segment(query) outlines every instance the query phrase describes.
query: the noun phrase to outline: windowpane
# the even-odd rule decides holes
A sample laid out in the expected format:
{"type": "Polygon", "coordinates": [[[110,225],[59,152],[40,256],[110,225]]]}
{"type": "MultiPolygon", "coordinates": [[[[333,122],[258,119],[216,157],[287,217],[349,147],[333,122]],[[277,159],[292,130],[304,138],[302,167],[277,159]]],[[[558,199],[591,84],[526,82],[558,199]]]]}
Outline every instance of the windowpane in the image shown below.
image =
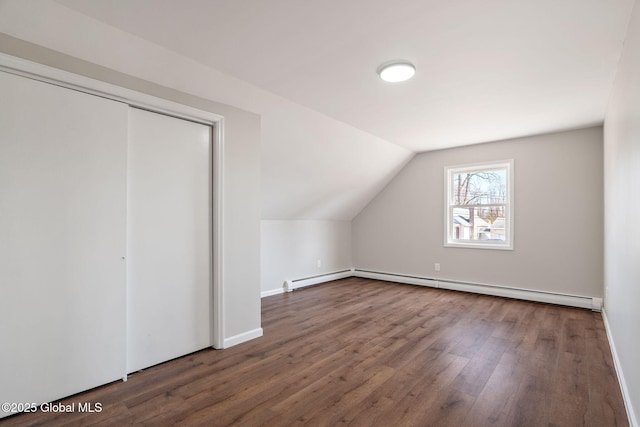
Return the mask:
{"type": "Polygon", "coordinates": [[[451,167],[445,168],[447,201],[446,212],[446,229],[445,246],[458,246],[508,249],[512,249],[512,237],[511,233],[513,221],[512,196],[512,160],[488,165],[472,165],[460,167],[451,167]]]}
{"type": "Polygon", "coordinates": [[[453,208],[451,219],[451,229],[453,232],[453,238],[457,240],[478,240],[486,243],[495,242],[505,242],[505,226],[506,222],[504,206],[453,208]]]}
{"type": "Polygon", "coordinates": [[[460,205],[506,203],[506,169],[496,169],[492,170],[481,170],[470,172],[453,173],[453,180],[452,184],[453,194],[453,204],[460,205]]]}

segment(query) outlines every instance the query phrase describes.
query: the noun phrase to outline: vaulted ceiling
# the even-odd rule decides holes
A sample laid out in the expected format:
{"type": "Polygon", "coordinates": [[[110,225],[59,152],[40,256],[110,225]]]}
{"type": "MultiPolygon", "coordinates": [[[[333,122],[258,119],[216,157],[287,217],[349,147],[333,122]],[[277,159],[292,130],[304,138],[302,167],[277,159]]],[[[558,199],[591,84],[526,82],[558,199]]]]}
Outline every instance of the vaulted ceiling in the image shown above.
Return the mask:
{"type": "Polygon", "coordinates": [[[262,1],[250,0],[61,0],[61,2],[104,22],[141,37],[396,144],[419,151],[596,124],[602,121],[632,6],[631,0],[534,0],[524,1],[502,0],[400,0],[331,0],[317,1],[281,0],[262,1]],[[400,58],[412,61],[419,70],[414,80],[400,84],[383,83],[374,72],[382,62],[400,58]]]}
{"type": "MultiPolygon", "coordinates": [[[[634,0],[484,0],[404,0],[396,2],[377,0],[324,1],[274,0],[65,0],[32,2],[0,0],[0,6],[17,16],[0,21],[0,30],[44,44],[66,32],[68,41],[76,31],[76,44],[86,43],[80,30],[102,26],[119,31],[175,54],[177,61],[187,59],[217,75],[216,79],[249,84],[253,93],[242,98],[221,100],[263,114],[263,218],[298,218],[351,219],[416,152],[594,125],[602,123],[634,0]],[[417,66],[416,76],[408,82],[391,84],[379,80],[375,68],[391,59],[407,59],[417,66]],[[27,15],[43,8],[57,27],[27,15]],[[254,102],[258,94],[271,96],[269,103],[254,102]],[[52,26],[37,33],[27,26],[52,26]],[[82,16],[86,26],[78,26],[82,16]],[[280,108],[283,99],[288,107],[280,108]]],[[[90,56],[90,48],[64,46],[72,54],[90,56]]]]}

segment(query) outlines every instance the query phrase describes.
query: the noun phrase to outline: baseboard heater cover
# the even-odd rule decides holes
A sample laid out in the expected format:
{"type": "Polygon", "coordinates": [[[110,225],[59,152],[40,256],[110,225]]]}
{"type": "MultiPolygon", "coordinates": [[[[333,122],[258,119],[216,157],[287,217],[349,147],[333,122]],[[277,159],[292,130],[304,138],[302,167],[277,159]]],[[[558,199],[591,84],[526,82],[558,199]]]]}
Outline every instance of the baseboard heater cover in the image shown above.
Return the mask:
{"type": "Polygon", "coordinates": [[[358,277],[407,284],[490,295],[532,301],[590,309],[594,311],[600,312],[603,304],[602,298],[581,296],[517,288],[496,285],[457,281],[402,274],[350,268],[350,269],[292,280],[286,280],[284,284],[284,291],[289,292],[304,287],[339,279],[351,277],[358,277]]]}
{"type": "Polygon", "coordinates": [[[342,271],[328,273],[297,279],[290,280],[286,280],[284,284],[284,288],[286,292],[290,292],[296,289],[317,284],[340,279],[354,276],[354,269],[340,270],[342,271]]]}
{"type": "Polygon", "coordinates": [[[533,301],[590,309],[594,311],[601,311],[602,307],[602,299],[600,298],[571,295],[542,291],[507,287],[503,286],[447,280],[400,274],[354,269],[354,276],[359,277],[408,284],[475,293],[533,301]]]}
{"type": "Polygon", "coordinates": [[[354,274],[355,277],[366,278],[385,281],[431,287],[438,288],[438,281],[434,279],[422,277],[391,273],[387,273],[355,269],[354,274]]]}

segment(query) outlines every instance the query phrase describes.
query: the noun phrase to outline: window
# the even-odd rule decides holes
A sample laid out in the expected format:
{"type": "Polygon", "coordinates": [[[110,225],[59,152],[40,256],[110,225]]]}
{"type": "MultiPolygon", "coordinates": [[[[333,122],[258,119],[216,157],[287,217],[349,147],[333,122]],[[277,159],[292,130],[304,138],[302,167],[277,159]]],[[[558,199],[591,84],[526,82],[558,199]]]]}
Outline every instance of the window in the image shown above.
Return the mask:
{"type": "Polygon", "coordinates": [[[492,249],[513,249],[513,160],[491,163],[445,167],[445,246],[454,247],[466,247],[492,249]]]}

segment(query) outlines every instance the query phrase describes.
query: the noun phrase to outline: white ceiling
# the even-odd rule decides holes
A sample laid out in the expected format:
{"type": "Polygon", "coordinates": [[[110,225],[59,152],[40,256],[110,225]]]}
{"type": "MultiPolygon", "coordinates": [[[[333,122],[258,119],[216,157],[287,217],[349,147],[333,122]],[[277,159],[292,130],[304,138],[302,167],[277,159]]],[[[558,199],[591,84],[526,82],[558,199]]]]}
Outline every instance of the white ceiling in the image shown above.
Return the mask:
{"type": "Polygon", "coordinates": [[[402,0],[395,2],[376,0],[319,1],[275,0],[0,0],[0,32],[101,66],[187,93],[254,112],[261,116],[261,190],[263,219],[295,219],[352,220],[413,156],[416,152],[601,124],[634,0],[402,0]],[[383,83],[374,72],[382,62],[398,58],[412,61],[419,69],[413,81],[395,84],[383,83]]]}
{"type": "Polygon", "coordinates": [[[634,0],[455,0],[451,1],[433,0],[332,0],[314,1],[286,0],[58,0],[63,5],[283,97],[383,139],[416,152],[598,124],[602,121],[634,0]],[[374,71],[383,62],[400,58],[412,61],[418,69],[414,80],[393,84],[381,82],[374,71]]]}

